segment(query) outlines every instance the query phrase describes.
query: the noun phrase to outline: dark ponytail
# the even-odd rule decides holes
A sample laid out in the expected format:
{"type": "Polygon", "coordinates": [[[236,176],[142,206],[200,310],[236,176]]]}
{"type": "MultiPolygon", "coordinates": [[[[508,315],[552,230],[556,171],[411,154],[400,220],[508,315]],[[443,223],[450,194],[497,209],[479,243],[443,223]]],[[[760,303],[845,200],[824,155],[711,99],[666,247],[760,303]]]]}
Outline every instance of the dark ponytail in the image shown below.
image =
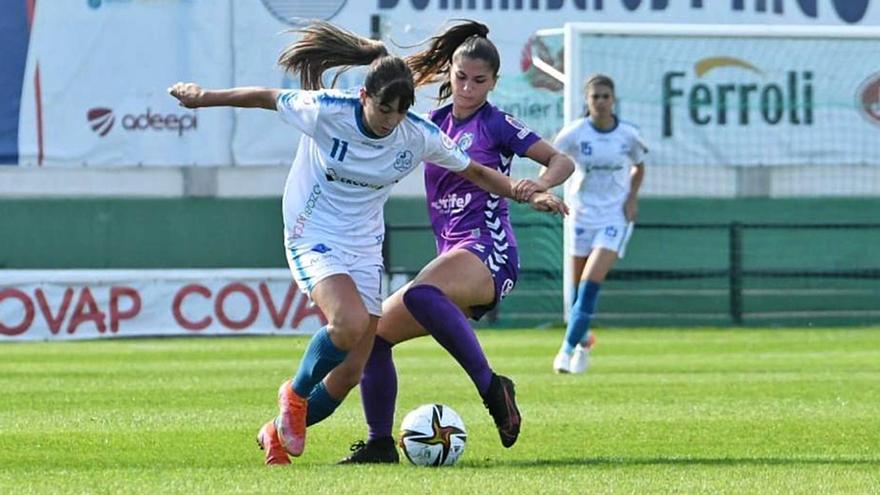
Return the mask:
{"type": "Polygon", "coordinates": [[[497,77],[500,66],[500,57],[496,47],[487,37],[489,30],[487,26],[475,21],[468,21],[461,24],[454,25],[442,33],[429,39],[429,45],[421,51],[406,58],[414,74],[415,83],[417,87],[437,82],[442,82],[438,92],[438,99],[442,101],[448,98],[451,94],[450,72],[452,63],[456,57],[464,57],[482,60],[489,64],[495,78],[497,77]]]}

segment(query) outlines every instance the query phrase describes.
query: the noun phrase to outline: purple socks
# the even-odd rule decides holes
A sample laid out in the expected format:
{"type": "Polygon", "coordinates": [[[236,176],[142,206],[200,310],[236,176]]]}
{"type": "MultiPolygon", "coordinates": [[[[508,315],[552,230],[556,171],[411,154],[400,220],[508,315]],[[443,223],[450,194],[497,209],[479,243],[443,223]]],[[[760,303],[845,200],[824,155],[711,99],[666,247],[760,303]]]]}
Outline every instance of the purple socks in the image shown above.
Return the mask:
{"type": "Polygon", "coordinates": [[[395,367],[392,359],[391,344],[377,335],[374,340],[373,348],[364,369],[360,384],[360,388],[364,413],[369,429],[369,440],[392,436],[397,390],[397,377],[395,367]]]}
{"type": "Polygon", "coordinates": [[[481,396],[487,391],[492,377],[492,371],[474,332],[462,311],[437,287],[430,285],[418,285],[407,290],[403,297],[404,304],[417,321],[453,356],[469,375],[481,396]]]}

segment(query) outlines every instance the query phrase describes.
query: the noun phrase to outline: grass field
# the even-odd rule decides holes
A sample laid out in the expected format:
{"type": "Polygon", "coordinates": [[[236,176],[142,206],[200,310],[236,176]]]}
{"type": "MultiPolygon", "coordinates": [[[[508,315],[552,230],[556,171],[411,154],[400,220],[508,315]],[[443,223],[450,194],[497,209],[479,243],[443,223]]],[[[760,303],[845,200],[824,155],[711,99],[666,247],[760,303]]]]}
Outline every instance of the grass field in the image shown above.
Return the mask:
{"type": "Polygon", "coordinates": [[[253,441],[257,428],[275,412],[275,390],[300,358],[306,338],[170,339],[0,345],[0,493],[175,493],[198,494],[229,493],[383,493],[509,493],[880,493],[880,329],[740,330],[600,330],[591,370],[583,376],[555,376],[550,367],[562,331],[484,331],[479,334],[496,369],[515,378],[525,425],[518,444],[509,450],[502,449],[493,425],[462,370],[429,338],[401,345],[395,352],[401,387],[397,411],[404,412],[425,402],[443,402],[461,413],[469,432],[468,446],[458,466],[436,469],[408,466],[339,466],[333,465],[365,431],[357,392],[327,421],[310,429],[306,453],[290,467],[267,469],[253,441]]]}

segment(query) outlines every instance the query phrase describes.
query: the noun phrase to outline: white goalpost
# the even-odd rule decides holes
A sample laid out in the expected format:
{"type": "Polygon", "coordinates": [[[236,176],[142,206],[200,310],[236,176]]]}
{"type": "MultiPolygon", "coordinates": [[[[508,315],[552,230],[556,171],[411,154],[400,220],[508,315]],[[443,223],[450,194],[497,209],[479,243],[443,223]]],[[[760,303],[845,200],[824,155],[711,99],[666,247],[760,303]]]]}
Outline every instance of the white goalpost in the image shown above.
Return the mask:
{"type": "MultiPolygon", "coordinates": [[[[614,78],[619,118],[638,125],[650,151],[647,157],[647,176],[640,195],[652,197],[751,197],[880,196],[880,28],[857,26],[812,26],[568,23],[561,29],[541,31],[538,35],[563,35],[565,72],[558,75],[564,83],[564,121],[569,122],[584,115],[583,83],[590,73],[604,73],[614,78]]],[[[564,269],[564,308],[566,319],[570,305],[571,271],[566,258],[564,269]]]]}

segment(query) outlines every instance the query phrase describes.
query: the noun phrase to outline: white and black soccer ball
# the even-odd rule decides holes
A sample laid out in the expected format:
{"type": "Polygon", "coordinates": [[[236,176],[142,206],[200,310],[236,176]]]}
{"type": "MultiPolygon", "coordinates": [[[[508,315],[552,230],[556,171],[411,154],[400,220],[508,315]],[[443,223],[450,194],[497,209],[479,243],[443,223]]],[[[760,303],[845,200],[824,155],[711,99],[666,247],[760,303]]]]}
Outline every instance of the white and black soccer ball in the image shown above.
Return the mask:
{"type": "Polygon", "coordinates": [[[411,463],[421,466],[443,466],[453,465],[464,451],[467,439],[467,434],[463,421],[455,411],[447,406],[439,404],[427,404],[418,407],[405,416],[402,423],[399,444],[400,449],[404,455],[411,463]]]}

